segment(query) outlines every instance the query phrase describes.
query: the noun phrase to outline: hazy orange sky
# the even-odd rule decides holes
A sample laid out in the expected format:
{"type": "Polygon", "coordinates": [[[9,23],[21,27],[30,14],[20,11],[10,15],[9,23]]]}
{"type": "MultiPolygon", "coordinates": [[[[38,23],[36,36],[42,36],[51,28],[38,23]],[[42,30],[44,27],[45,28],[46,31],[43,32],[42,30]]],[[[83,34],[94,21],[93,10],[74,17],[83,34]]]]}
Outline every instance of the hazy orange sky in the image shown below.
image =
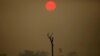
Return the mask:
{"type": "MultiPolygon", "coordinates": [[[[64,56],[65,55],[66,55],[71,51],[75,51],[80,56],[95,56],[99,55],[99,46],[100,42],[98,37],[99,37],[99,31],[98,25],[99,27],[99,21],[98,19],[100,18],[99,11],[99,7],[100,3],[97,1],[96,0],[92,1],[87,1],[79,0],[81,1],[67,0],[53,0],[56,2],[57,6],[56,10],[54,12],[50,12],[46,11],[45,7],[44,6],[47,1],[48,0],[0,0],[0,15],[1,13],[0,20],[0,51],[1,53],[5,53],[9,56],[18,56],[19,53],[27,49],[30,50],[36,51],[37,50],[45,51],[50,53],[51,52],[49,39],[48,39],[46,35],[48,32],[53,33],[54,33],[55,40],[54,41],[54,48],[55,56],[59,56],[58,48],[62,48],[64,56]]],[[[50,54],[48,55],[50,56],[50,54]]]]}

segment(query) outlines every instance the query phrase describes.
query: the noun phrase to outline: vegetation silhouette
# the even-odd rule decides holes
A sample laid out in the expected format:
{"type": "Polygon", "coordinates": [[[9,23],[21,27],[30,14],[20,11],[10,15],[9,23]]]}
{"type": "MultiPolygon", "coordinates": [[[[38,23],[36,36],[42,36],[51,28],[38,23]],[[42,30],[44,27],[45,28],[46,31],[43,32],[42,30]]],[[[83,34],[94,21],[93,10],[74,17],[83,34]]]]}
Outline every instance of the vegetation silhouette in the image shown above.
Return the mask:
{"type": "Polygon", "coordinates": [[[38,51],[36,52],[28,50],[26,50],[22,53],[20,53],[20,56],[48,56],[48,53],[44,51],[38,51]]]}
{"type": "Polygon", "coordinates": [[[69,51],[68,56],[78,56],[76,52],[74,51],[70,52],[69,51]]]}
{"type": "Polygon", "coordinates": [[[0,54],[0,56],[8,56],[5,54],[0,54]]]}

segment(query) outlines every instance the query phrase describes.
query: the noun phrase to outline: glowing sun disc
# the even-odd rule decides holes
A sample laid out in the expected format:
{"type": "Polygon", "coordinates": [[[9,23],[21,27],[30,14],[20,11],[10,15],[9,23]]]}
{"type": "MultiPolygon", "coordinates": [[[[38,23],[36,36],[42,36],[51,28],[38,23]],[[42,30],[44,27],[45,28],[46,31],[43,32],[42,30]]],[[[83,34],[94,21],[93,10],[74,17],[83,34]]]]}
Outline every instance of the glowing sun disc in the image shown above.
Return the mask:
{"type": "Polygon", "coordinates": [[[46,10],[50,11],[54,11],[56,8],[56,3],[53,1],[48,1],[45,5],[46,10]]]}

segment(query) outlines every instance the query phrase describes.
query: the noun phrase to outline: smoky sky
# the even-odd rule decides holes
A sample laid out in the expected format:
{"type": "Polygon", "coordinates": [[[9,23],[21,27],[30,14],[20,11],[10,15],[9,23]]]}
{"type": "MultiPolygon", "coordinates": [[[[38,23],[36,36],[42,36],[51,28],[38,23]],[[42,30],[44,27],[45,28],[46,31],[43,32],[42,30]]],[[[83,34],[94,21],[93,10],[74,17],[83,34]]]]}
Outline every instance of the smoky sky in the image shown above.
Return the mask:
{"type": "MultiPolygon", "coordinates": [[[[55,54],[53,55],[57,56],[60,55],[59,50],[59,48],[62,48],[63,53],[61,54],[66,55],[70,52],[75,51],[80,56],[94,56],[99,55],[99,50],[98,52],[99,46],[99,40],[98,35],[99,37],[98,29],[99,31],[98,25],[99,27],[99,23],[98,19],[100,18],[99,11],[99,2],[97,1],[83,1],[63,0],[53,0],[55,1],[57,6],[56,10],[52,12],[48,12],[45,8],[44,6],[47,1],[48,0],[0,0],[0,15],[1,13],[0,20],[0,52],[8,54],[8,56],[18,56],[18,52],[19,53],[24,50],[31,50],[35,51],[39,50],[41,51],[45,51],[49,53],[51,53],[51,49],[49,40],[48,39],[46,34],[49,32],[50,33],[54,33],[54,50],[55,54]]],[[[48,55],[50,56],[50,54],[48,55]]]]}

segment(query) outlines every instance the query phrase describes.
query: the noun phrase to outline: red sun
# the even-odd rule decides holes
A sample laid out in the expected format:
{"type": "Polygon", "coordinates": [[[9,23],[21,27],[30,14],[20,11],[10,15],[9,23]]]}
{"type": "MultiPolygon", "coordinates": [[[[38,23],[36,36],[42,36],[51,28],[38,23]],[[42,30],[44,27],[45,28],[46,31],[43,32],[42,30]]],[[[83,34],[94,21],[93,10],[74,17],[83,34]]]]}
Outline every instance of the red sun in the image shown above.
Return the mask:
{"type": "Polygon", "coordinates": [[[53,1],[48,1],[45,5],[46,10],[50,11],[54,11],[56,8],[56,3],[53,1]]]}

